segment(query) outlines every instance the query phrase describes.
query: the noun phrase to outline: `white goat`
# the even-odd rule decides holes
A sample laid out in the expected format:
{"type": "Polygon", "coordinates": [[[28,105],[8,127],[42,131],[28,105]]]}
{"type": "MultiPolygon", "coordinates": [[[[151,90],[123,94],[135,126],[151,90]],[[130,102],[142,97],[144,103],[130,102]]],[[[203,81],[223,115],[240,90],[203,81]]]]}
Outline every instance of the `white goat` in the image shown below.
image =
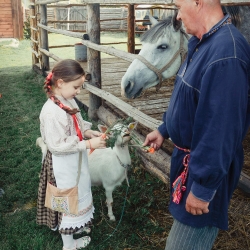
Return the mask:
{"type": "MultiPolygon", "coordinates": [[[[106,201],[108,209],[108,215],[111,221],[115,221],[115,217],[113,214],[112,207],[113,199],[112,195],[113,191],[117,186],[121,185],[125,178],[127,178],[127,171],[131,163],[131,158],[129,153],[128,144],[130,140],[130,134],[132,130],[137,126],[137,122],[128,124],[128,126],[121,124],[117,124],[110,130],[109,137],[113,137],[116,132],[116,139],[114,147],[112,149],[111,147],[103,149],[95,149],[89,156],[89,167],[91,179],[92,186],[103,186],[105,190],[106,194],[106,201]]],[[[47,148],[40,136],[36,141],[36,145],[41,147],[43,154],[43,159],[47,151],[47,148]]],[[[98,125],[99,130],[103,133],[106,133],[107,127],[102,125],[98,125]]]]}
{"type": "MultiPolygon", "coordinates": [[[[111,147],[104,149],[95,149],[89,156],[89,166],[92,186],[98,186],[102,185],[104,187],[106,194],[106,201],[108,209],[108,215],[111,221],[115,221],[115,217],[113,214],[112,207],[113,199],[112,194],[114,189],[123,182],[126,177],[127,179],[127,171],[131,164],[131,159],[128,147],[128,143],[130,139],[130,134],[137,124],[136,122],[132,123],[127,126],[118,123],[111,129],[111,133],[107,135],[110,137],[114,136],[114,131],[118,135],[115,142],[115,145],[112,149],[111,147]]],[[[100,125],[98,127],[103,134],[107,129],[107,127],[100,125]]]]}

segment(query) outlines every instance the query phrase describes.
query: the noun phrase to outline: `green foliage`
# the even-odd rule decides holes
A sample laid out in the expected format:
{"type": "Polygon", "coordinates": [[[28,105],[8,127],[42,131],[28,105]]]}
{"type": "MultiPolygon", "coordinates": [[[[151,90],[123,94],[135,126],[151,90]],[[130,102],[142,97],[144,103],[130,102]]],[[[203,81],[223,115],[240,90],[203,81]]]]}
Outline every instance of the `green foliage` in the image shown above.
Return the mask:
{"type": "Polygon", "coordinates": [[[28,17],[26,21],[25,20],[23,30],[24,38],[30,40],[31,36],[30,20],[30,17],[28,17]]]}
{"type": "Polygon", "coordinates": [[[133,121],[132,117],[129,117],[125,119],[119,119],[116,121],[107,129],[106,134],[107,134],[109,138],[106,141],[106,146],[109,147],[113,148],[115,145],[116,139],[117,141],[118,136],[120,136],[121,132],[121,127],[115,127],[115,125],[120,124],[122,124],[120,125],[126,127],[133,121]]]}

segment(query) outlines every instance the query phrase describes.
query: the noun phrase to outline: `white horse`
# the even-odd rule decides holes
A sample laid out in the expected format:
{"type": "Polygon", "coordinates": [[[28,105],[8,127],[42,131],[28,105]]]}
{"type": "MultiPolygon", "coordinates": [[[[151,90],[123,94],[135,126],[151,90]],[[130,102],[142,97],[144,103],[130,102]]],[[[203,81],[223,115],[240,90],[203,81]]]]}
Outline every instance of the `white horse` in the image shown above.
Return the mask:
{"type": "Polygon", "coordinates": [[[182,23],[176,19],[176,14],[159,22],[151,16],[150,20],[152,24],[152,28],[145,32],[141,38],[142,48],[136,59],[130,65],[122,79],[121,84],[121,89],[122,95],[128,98],[135,98],[139,96],[143,90],[157,85],[156,89],[159,89],[163,80],[167,79],[175,75],[180,67],[181,64],[187,51],[188,36],[182,28],[182,23]]]}
{"type": "MultiPolygon", "coordinates": [[[[176,75],[177,72],[180,67],[187,50],[188,38],[190,37],[183,31],[181,21],[176,20],[177,11],[176,13],[159,22],[157,20],[150,16],[150,20],[152,24],[152,28],[145,32],[141,38],[142,48],[136,59],[130,65],[122,79],[121,84],[121,95],[130,98],[135,98],[139,96],[143,90],[156,86],[157,91],[161,86],[161,85],[164,80],[176,75]]],[[[250,12],[250,6],[223,6],[223,11],[229,13],[232,19],[232,23],[237,27],[248,40],[250,42],[249,22],[247,18],[250,12]]]]}

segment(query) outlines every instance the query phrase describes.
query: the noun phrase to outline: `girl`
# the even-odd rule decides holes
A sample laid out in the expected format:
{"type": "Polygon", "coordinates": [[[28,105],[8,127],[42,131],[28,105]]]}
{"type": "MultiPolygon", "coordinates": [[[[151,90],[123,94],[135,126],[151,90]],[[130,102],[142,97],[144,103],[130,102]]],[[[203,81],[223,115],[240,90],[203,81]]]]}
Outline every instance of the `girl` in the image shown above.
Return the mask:
{"type": "Polygon", "coordinates": [[[83,230],[85,226],[93,217],[94,210],[91,189],[91,183],[88,166],[87,148],[105,148],[106,144],[105,139],[101,138],[101,132],[90,130],[92,124],[83,120],[80,114],[76,103],[74,97],[79,94],[85,79],[85,73],[80,64],[76,60],[67,59],[59,62],[55,65],[52,71],[46,78],[44,85],[48,98],[41,111],[40,116],[40,129],[42,138],[48,149],[47,153],[43,160],[43,164],[40,176],[40,180],[38,193],[37,216],[37,223],[41,225],[46,225],[53,230],[58,229],[61,235],[63,243],[63,250],[75,250],[87,246],[90,241],[90,237],[86,236],[76,240],[73,239],[73,234],[83,230]],[[44,206],[45,200],[47,181],[61,189],[73,188],[76,184],[76,180],[78,167],[79,153],[82,150],[82,159],[80,180],[78,186],[78,215],[68,214],[56,212],[44,206]],[[87,140],[82,140],[82,138],[92,138],[87,140]]]}

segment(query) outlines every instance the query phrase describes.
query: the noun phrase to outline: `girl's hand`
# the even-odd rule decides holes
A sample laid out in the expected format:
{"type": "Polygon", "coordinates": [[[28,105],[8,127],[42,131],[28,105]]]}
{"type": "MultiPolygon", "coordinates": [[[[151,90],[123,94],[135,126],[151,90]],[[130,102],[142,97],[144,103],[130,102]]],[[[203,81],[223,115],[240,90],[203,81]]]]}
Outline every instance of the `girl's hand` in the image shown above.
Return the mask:
{"type": "MultiPolygon", "coordinates": [[[[106,148],[106,138],[103,138],[103,136],[98,136],[100,137],[95,137],[86,141],[86,144],[87,148],[91,149],[94,150],[92,149],[102,148],[106,148]]],[[[102,135],[101,132],[100,135],[102,135]]]]}
{"type": "Polygon", "coordinates": [[[98,131],[92,130],[88,129],[90,130],[86,130],[84,133],[84,137],[91,138],[99,137],[103,134],[98,131]]]}

